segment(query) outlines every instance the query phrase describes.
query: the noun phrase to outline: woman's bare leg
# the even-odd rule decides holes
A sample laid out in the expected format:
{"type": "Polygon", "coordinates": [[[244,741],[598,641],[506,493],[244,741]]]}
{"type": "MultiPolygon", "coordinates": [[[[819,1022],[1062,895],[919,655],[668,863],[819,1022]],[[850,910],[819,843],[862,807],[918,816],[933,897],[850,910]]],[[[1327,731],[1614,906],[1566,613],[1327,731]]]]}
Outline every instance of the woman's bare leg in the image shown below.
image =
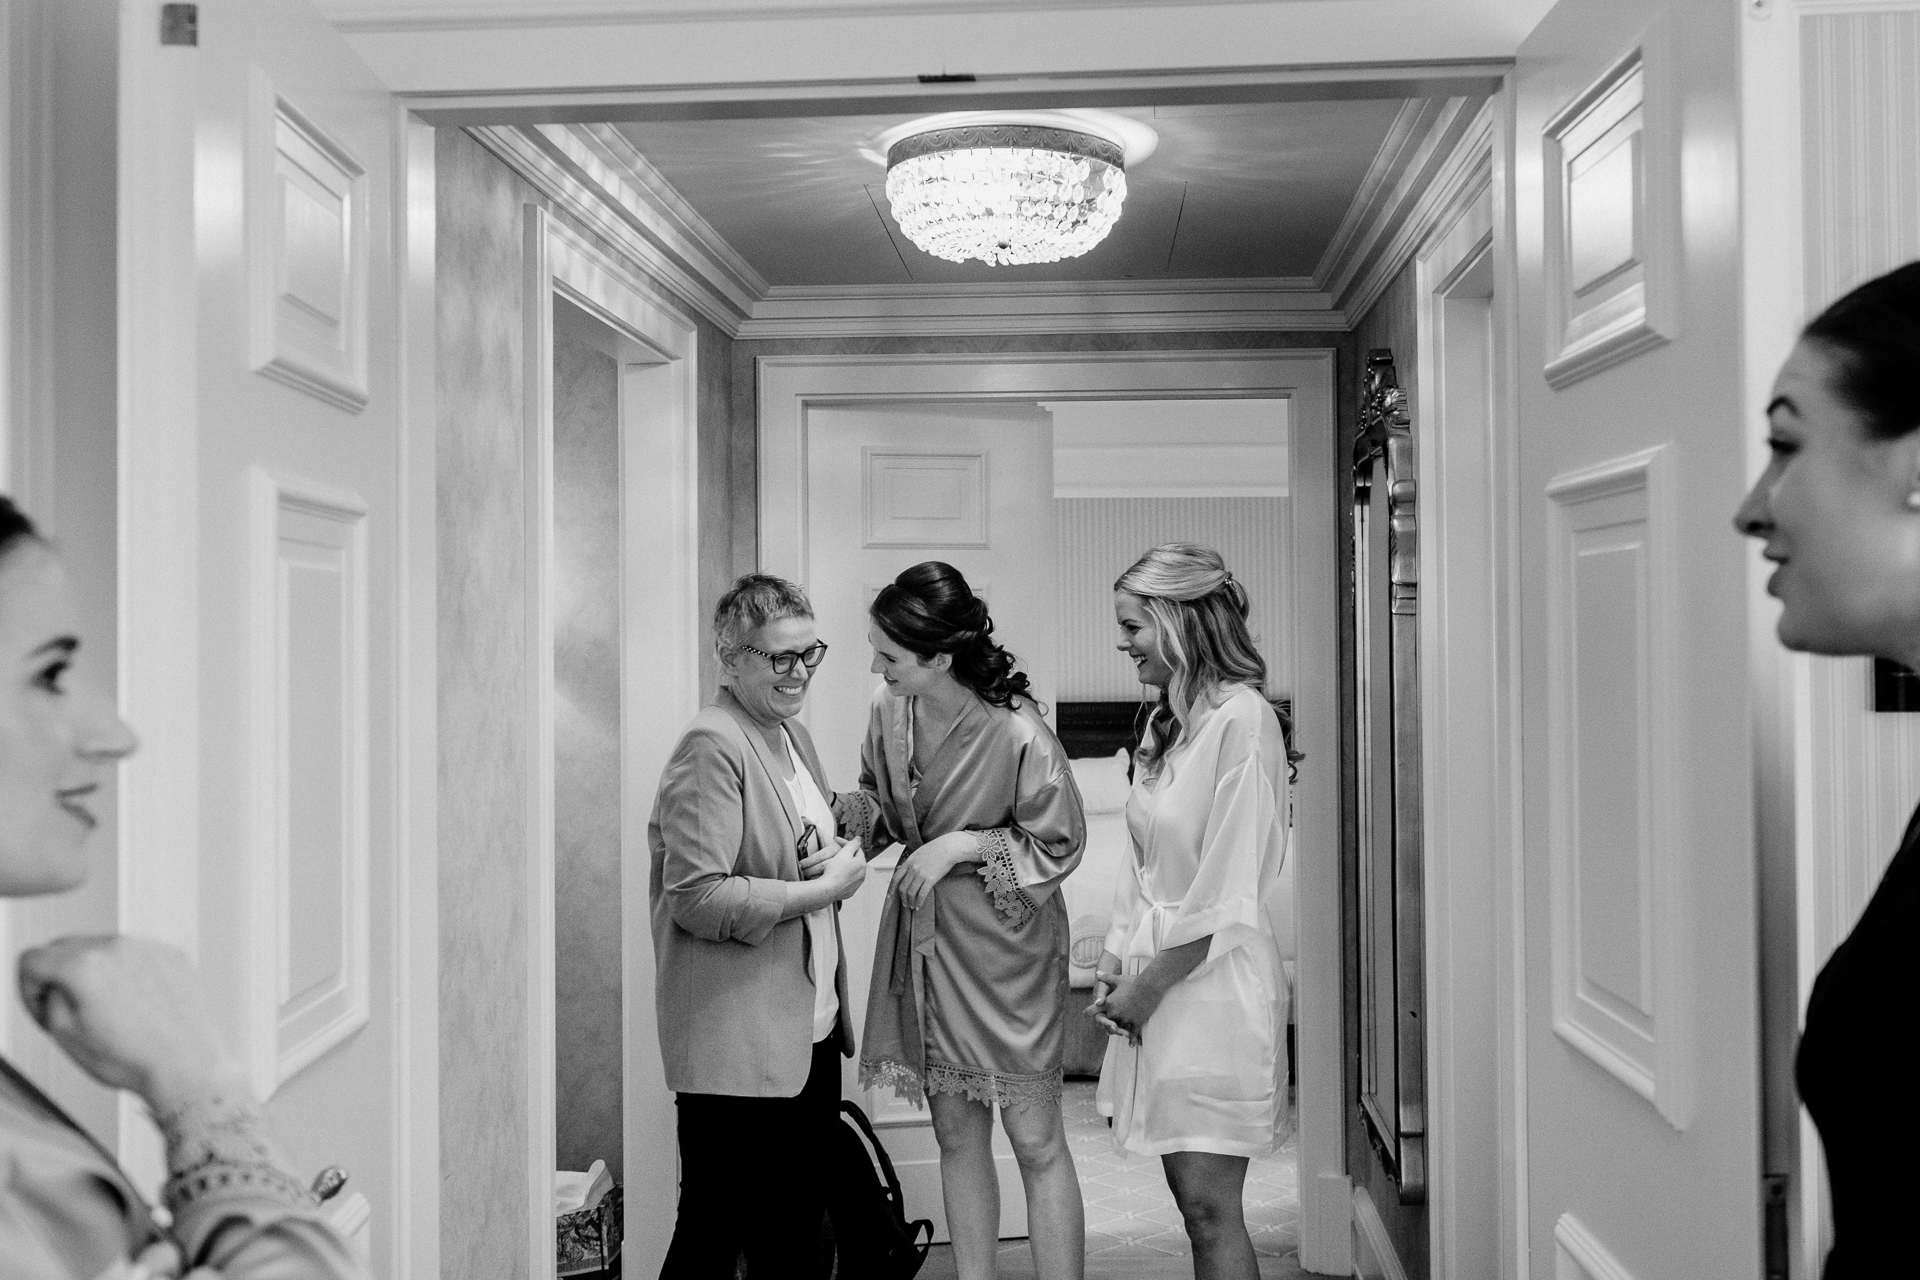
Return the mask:
{"type": "Polygon", "coordinates": [[[1195,1280],[1258,1280],[1257,1260],[1243,1217],[1244,1183],[1249,1163],[1248,1158],[1198,1152],[1176,1152],[1162,1156],[1163,1165],[1193,1249],[1195,1280]]]}
{"type": "Polygon", "coordinates": [[[942,1195],[955,1257],[958,1280],[995,1280],[999,1224],[999,1193],[992,1151],[992,1109],[986,1104],[951,1094],[932,1094],[928,1099],[941,1158],[942,1195]]]}
{"type": "Polygon", "coordinates": [[[1085,1245],[1084,1207],[1081,1190],[1066,1137],[1060,1101],[1001,1109],[1001,1117],[1021,1172],[1028,1210],[1029,1240],[1038,1280],[1083,1280],[1085,1245]]]}

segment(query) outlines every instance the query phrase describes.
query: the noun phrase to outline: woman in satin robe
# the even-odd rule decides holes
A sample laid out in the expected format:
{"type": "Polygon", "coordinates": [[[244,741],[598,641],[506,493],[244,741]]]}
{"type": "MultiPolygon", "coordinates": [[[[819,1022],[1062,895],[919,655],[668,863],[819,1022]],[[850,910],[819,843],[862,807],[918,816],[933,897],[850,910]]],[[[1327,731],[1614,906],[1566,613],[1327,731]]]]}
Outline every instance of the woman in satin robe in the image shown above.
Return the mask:
{"type": "Polygon", "coordinates": [[[1169,544],[1150,551],[1115,583],[1120,650],[1134,661],[1140,683],[1160,691],[1135,767],[1126,813],[1133,854],[1122,873],[1096,987],[1095,1011],[1120,1035],[1110,1040],[1096,1099],[1124,1151],[1160,1157],[1191,1242],[1196,1276],[1257,1280],[1257,1260],[1243,1220],[1242,1197],[1249,1158],[1269,1152],[1286,1126],[1280,963],[1266,907],[1285,854],[1289,753],[1278,717],[1264,697],[1265,666],[1247,631],[1248,598],[1214,550],[1189,544],[1169,544]]]}
{"type": "Polygon", "coordinates": [[[998,1189],[991,1146],[992,1107],[997,1106],[1023,1177],[1035,1266],[1040,1280],[1078,1280],[1084,1269],[1084,1212],[1061,1114],[1062,1055],[1068,1003],[1068,920],[1058,889],[1081,856],[1086,824],[1064,749],[1046,725],[1011,654],[992,641],[992,619],[957,569],[932,561],[908,569],[874,598],[869,638],[885,688],[876,695],[864,748],[861,791],[840,797],[850,833],[874,850],[896,841],[905,846],[882,916],[863,1039],[862,1081],[929,1104],[940,1152],[944,1203],[961,1280],[993,1275],[999,1220],[998,1189]]]}

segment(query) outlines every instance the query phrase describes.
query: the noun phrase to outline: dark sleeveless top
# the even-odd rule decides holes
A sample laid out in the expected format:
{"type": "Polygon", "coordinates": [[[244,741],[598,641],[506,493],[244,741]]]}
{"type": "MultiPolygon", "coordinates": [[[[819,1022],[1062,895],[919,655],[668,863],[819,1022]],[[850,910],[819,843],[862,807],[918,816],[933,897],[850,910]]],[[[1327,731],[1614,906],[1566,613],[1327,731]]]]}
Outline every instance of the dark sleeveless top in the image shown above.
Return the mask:
{"type": "Polygon", "coordinates": [[[1920,1018],[1920,814],[1917,810],[1889,867],[1859,921],[1821,969],[1810,996],[1796,1062],[1797,1087],[1821,1136],[1829,1173],[1835,1233],[1823,1280],[1851,1280],[1907,1273],[1920,1249],[1911,1221],[1915,1128],[1913,1090],[1916,1061],[1910,1049],[1920,1018]]]}

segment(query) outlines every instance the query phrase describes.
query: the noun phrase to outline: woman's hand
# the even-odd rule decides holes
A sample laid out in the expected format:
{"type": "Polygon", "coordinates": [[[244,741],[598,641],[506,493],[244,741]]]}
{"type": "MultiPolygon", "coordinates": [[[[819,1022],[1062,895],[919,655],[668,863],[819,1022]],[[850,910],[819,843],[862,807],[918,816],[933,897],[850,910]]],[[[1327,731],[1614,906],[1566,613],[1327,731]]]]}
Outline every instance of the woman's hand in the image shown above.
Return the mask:
{"type": "Polygon", "coordinates": [[[845,843],[853,843],[857,850],[858,842],[844,842],[836,836],[820,832],[820,847],[798,864],[802,880],[811,880],[821,875],[830,861],[837,856],[845,843]]]}
{"type": "Polygon", "coordinates": [[[131,1090],[157,1112],[169,1112],[219,1093],[247,1095],[248,1089],[242,1067],[226,1051],[211,1008],[186,957],[173,948],[151,940],[122,936],[65,937],[22,954],[18,971],[19,991],[34,1020],[87,1072],[106,1086],[131,1090]]]}
{"type": "Polygon", "coordinates": [[[1131,1043],[1140,1044],[1143,1027],[1165,995],[1165,990],[1146,972],[1133,975],[1114,974],[1102,1007],[1105,1017],[1127,1035],[1131,1043]]]}
{"type": "Polygon", "coordinates": [[[980,862],[979,837],[971,831],[958,831],[945,834],[921,846],[902,861],[894,876],[894,888],[907,908],[916,909],[930,897],[935,886],[956,866],[963,862],[980,862]]]}
{"type": "Polygon", "coordinates": [[[1104,950],[1096,965],[1093,1002],[1085,1011],[1092,1015],[1096,1024],[1110,1035],[1125,1035],[1133,1044],[1138,1042],[1137,1034],[1131,1029],[1116,1022],[1108,1015],[1108,996],[1122,976],[1119,958],[1104,950]]]}

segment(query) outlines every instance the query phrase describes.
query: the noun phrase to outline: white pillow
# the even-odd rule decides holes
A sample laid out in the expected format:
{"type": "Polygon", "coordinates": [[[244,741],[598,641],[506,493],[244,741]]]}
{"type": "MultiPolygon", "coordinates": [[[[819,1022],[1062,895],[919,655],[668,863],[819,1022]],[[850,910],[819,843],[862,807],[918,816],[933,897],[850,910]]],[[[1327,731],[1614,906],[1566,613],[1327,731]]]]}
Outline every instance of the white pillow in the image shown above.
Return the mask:
{"type": "Polygon", "coordinates": [[[1088,757],[1071,759],[1070,764],[1087,813],[1120,812],[1125,808],[1130,784],[1127,777],[1129,757],[1126,749],[1118,749],[1111,757],[1088,757]]]}

